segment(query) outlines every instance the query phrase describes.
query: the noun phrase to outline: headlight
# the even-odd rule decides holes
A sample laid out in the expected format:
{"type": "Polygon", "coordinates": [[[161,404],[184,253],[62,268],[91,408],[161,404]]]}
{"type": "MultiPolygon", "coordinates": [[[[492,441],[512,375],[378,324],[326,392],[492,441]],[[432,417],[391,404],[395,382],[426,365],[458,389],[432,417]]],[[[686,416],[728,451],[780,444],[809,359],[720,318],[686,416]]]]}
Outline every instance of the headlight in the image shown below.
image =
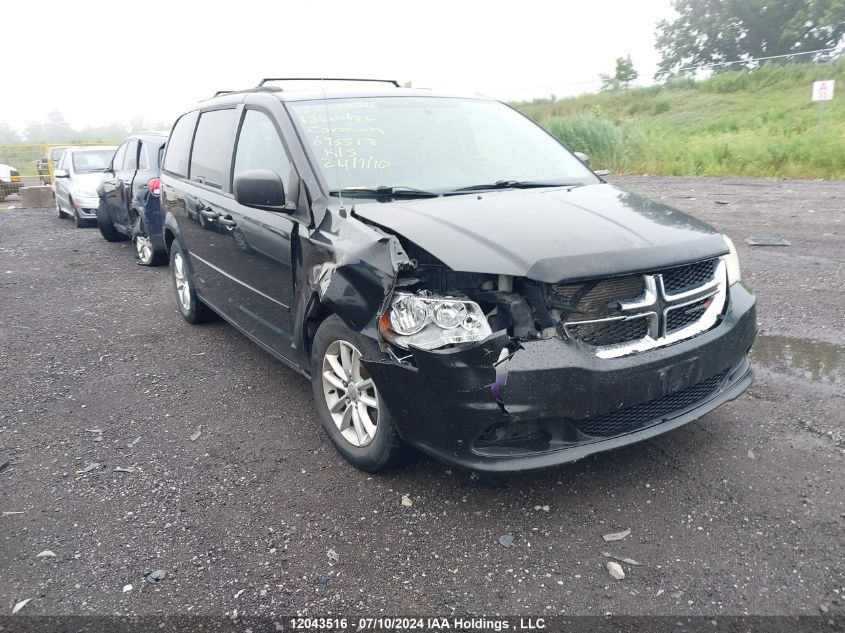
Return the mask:
{"type": "Polygon", "coordinates": [[[723,235],[729,249],[729,253],[722,257],[726,264],[727,275],[728,279],[728,284],[732,285],[741,281],[741,276],[739,260],[737,252],[733,243],[727,236],[723,235]]]}
{"type": "Polygon", "coordinates": [[[395,293],[390,306],[380,320],[380,332],[385,339],[398,346],[406,349],[411,346],[427,350],[435,349],[451,344],[480,341],[491,335],[492,331],[480,307],[475,302],[452,298],[437,298],[407,293],[395,293]]]}

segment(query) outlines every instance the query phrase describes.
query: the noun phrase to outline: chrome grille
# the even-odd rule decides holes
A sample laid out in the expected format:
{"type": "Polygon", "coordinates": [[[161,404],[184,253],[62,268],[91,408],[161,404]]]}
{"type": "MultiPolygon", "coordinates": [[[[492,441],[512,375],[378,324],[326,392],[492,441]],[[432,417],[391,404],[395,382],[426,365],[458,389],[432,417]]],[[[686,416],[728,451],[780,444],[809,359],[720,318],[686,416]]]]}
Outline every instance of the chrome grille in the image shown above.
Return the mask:
{"type": "Polygon", "coordinates": [[[582,341],[595,346],[614,345],[628,341],[641,339],[648,334],[649,324],[646,318],[641,317],[629,319],[625,318],[597,322],[569,325],[569,331],[582,341]]]}
{"type": "Polygon", "coordinates": [[[712,259],[692,264],[671,268],[661,271],[664,287],[667,293],[672,294],[676,294],[699,286],[712,279],[718,259],[712,259]]]}
{"type": "Polygon", "coordinates": [[[699,320],[712,301],[712,297],[708,297],[683,306],[667,310],[666,325],[667,334],[677,331],[694,323],[699,320]]]}
{"type": "Polygon", "coordinates": [[[683,340],[707,330],[716,323],[723,310],[727,295],[726,266],[719,257],[660,270],[653,273],[569,284],[561,283],[548,285],[547,301],[553,317],[559,317],[562,329],[566,335],[591,347],[597,356],[608,358],[622,356],[683,340]]]}
{"type": "Polygon", "coordinates": [[[578,421],[574,423],[582,433],[593,436],[609,437],[632,431],[649,423],[658,423],[668,414],[689,408],[714,394],[720,387],[728,372],[726,369],[720,373],[683,390],[641,404],[593,418],[578,421]]]}
{"type": "Polygon", "coordinates": [[[550,303],[553,308],[559,308],[569,312],[579,320],[603,318],[609,316],[609,304],[623,300],[634,300],[644,292],[644,281],[642,275],[633,275],[624,277],[608,279],[577,284],[553,284],[550,288],[550,303]]]}

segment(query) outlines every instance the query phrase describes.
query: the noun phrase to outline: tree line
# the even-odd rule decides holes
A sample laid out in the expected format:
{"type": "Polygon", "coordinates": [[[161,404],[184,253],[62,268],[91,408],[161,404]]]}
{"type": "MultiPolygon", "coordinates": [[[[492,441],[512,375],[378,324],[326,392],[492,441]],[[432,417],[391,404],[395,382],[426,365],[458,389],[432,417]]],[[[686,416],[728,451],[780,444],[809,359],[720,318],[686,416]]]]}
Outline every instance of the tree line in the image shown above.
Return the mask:
{"type": "MultiPolygon", "coordinates": [[[[787,63],[791,61],[827,61],[841,52],[845,36],[845,0],[672,0],[672,7],[678,15],[674,20],[663,20],[657,24],[655,46],[661,58],[655,80],[693,74],[698,67],[709,66],[714,73],[745,68],[752,69],[764,63],[787,63]],[[779,58],[762,62],[754,60],[773,57],[779,58]]],[[[617,58],[614,75],[601,74],[602,91],[624,89],[639,76],[629,56],[617,58]]]]}
{"type": "Polygon", "coordinates": [[[0,122],[0,145],[24,143],[41,144],[86,143],[111,142],[123,139],[131,133],[143,130],[160,129],[169,129],[169,124],[163,123],[152,123],[139,116],[132,119],[129,125],[117,123],[79,128],[75,128],[68,123],[61,112],[55,109],[47,114],[46,121],[33,121],[27,124],[21,133],[6,122],[0,122]]]}

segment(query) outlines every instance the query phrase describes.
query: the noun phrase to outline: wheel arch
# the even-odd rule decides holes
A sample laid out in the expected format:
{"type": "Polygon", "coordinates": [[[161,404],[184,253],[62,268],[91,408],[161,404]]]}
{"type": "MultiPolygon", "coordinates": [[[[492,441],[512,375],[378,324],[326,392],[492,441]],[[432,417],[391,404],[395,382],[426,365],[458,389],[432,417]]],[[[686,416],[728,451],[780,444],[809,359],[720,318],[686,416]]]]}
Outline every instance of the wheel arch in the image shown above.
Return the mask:
{"type": "Polygon", "coordinates": [[[165,214],[163,225],[164,223],[163,233],[166,250],[169,258],[172,249],[171,248],[174,241],[178,239],[181,246],[185,251],[185,245],[181,239],[178,224],[174,216],[169,212],[165,214]]]}
{"type": "Polygon", "coordinates": [[[310,295],[303,315],[301,329],[301,339],[305,356],[310,358],[316,333],[322,323],[330,317],[337,314],[320,301],[319,295],[315,292],[310,295]]]}

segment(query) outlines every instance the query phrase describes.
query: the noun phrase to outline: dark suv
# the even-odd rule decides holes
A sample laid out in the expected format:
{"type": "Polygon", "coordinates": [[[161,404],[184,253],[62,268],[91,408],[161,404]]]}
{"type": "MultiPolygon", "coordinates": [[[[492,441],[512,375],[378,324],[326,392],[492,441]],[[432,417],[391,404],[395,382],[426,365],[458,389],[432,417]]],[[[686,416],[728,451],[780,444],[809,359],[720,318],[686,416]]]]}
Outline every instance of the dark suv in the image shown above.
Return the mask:
{"type": "Polygon", "coordinates": [[[117,149],[106,176],[98,188],[99,204],[97,211],[97,224],[102,235],[107,240],[113,242],[131,239],[134,243],[137,260],[140,265],[151,266],[165,264],[168,258],[163,235],[163,219],[160,203],[160,165],[167,137],[167,132],[146,132],[131,135],[117,149]]]}
{"type": "Polygon", "coordinates": [[[178,307],[185,319],[196,324],[216,312],[259,345],[311,380],[320,422],[338,450],[359,469],[377,470],[402,459],[408,444],[447,462],[479,470],[504,471],[555,465],[645,439],[686,424],[741,394],[754,380],[747,354],[755,336],[755,299],[741,284],[737,254],[728,237],[674,209],[606,184],[547,132],[508,106],[493,100],[444,96],[425,91],[350,82],[340,89],[281,90],[265,80],[258,88],[213,97],[177,120],[169,138],[161,176],[165,231],[178,307]]]}

